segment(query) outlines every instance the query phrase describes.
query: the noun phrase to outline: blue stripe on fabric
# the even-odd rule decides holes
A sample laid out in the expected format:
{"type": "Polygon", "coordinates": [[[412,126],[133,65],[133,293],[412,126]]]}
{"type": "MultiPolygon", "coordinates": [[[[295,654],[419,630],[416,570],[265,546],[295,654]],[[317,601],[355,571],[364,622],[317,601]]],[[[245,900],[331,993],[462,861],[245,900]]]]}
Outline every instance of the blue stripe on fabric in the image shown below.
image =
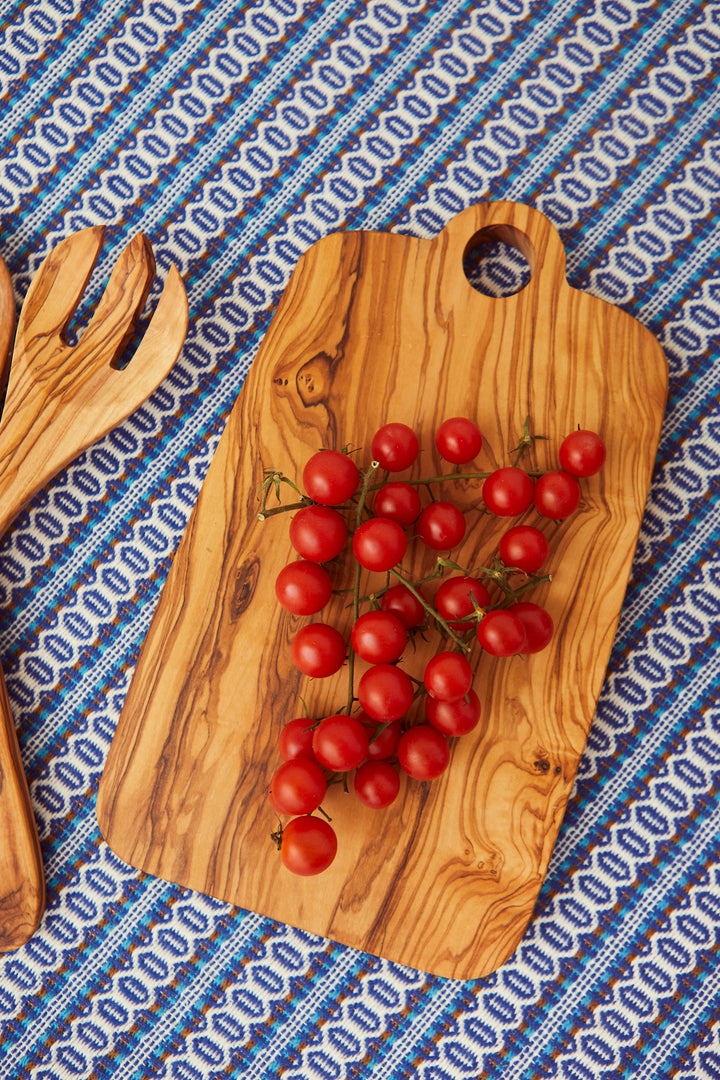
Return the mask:
{"type": "MultiPolygon", "coordinates": [[[[103,916],[109,918],[109,927],[103,933],[104,937],[115,935],[113,956],[121,958],[121,965],[128,965],[129,959],[148,939],[148,925],[156,921],[161,931],[168,914],[180,900],[189,896],[188,890],[159,881],[139,876],[125,884],[125,895],[104,909],[103,916]],[[128,900],[130,904],[133,921],[128,921],[128,900]],[[134,924],[139,919],[143,919],[140,927],[134,924]],[[147,899],[152,907],[146,909],[147,899]]],[[[83,1005],[102,992],[102,986],[110,981],[115,965],[111,958],[89,975],[84,949],[78,948],[53,981],[61,980],[65,987],[72,979],[73,989],[66,1006],[46,1019],[46,1027],[33,1032],[39,1043],[43,1043],[39,1036],[45,1032],[54,1037],[64,1030],[83,1009],[83,1005]]],[[[250,914],[216,901],[217,914],[214,925],[216,940],[212,948],[200,936],[192,950],[199,948],[202,954],[197,963],[192,956],[179,962],[172,968],[173,988],[179,994],[231,940],[250,914]]],[[[256,947],[259,939],[277,925],[267,920],[257,927],[255,916],[249,940],[241,935],[232,961],[237,964],[256,947]]],[[[39,998],[28,1014],[17,1034],[27,1027],[28,1019],[33,1018],[35,1028],[39,1028],[44,999],[39,998]]],[[[90,929],[85,943],[91,948],[96,931],[90,929]]],[[[33,1065],[38,1062],[30,1055],[33,1065]]],[[[22,1062],[28,1064],[28,1056],[22,1062]]]]}
{"type": "MultiPolygon", "coordinates": [[[[584,977],[585,972],[595,961],[595,966],[601,962],[587,946],[595,939],[599,958],[601,941],[609,942],[613,940],[612,930],[618,926],[618,915],[611,910],[598,924],[599,929],[605,927],[605,938],[596,933],[578,931],[577,938],[579,947],[584,948],[584,955],[579,961],[574,954],[561,961],[556,975],[552,978],[550,1000],[532,1004],[523,1011],[523,1042],[526,1052],[532,1046],[534,1067],[555,1049],[561,1048],[566,1035],[559,1017],[553,1015],[562,1011],[562,1000],[571,1011],[573,1021],[593,1006],[593,996],[589,984],[591,976],[584,977]],[[565,996],[560,992],[564,986],[566,990],[565,996]]],[[[667,897],[659,896],[657,902],[637,924],[624,945],[620,956],[613,958],[611,967],[605,966],[596,985],[595,1002],[598,998],[597,990],[614,981],[628,970],[634,956],[642,953],[643,943],[649,942],[651,933],[658,937],[662,928],[668,925],[667,897]]],[[[484,1062],[484,1072],[493,1075],[493,1070],[503,1066],[503,1075],[509,1078],[529,1075],[518,1058],[503,1065],[504,1054],[491,1054],[484,1062]]],[[[689,881],[700,872],[711,846],[710,840],[694,860],[689,860],[683,881],[689,881]]],[[[638,894],[629,889],[626,907],[627,915],[637,903],[638,894]]],[[[683,884],[673,892],[673,898],[682,902],[683,884]]],[[[502,978],[509,976],[506,970],[500,973],[502,978]]],[[[537,916],[541,921],[543,913],[540,909],[537,916]]],[[[675,852],[678,862],[683,857],[675,852]]]]}
{"type": "MultiPolygon", "coordinates": [[[[214,169],[232,157],[232,145],[239,146],[243,137],[252,135],[264,115],[271,115],[275,108],[277,97],[283,98],[284,87],[292,86],[292,79],[305,70],[312,53],[298,50],[293,59],[294,67],[288,72],[280,89],[271,89],[272,97],[264,100],[253,116],[249,117],[239,135],[234,136],[233,144],[223,146],[206,164],[206,175],[212,178],[214,169]]],[[[242,85],[249,95],[268,81],[268,70],[263,57],[256,74],[242,85]]],[[[382,70],[363,75],[359,86],[353,84],[348,99],[357,102],[375,79],[382,75],[382,70]]],[[[225,100],[213,118],[212,131],[220,130],[224,121],[232,117],[235,107],[234,100],[225,100]]],[[[346,6],[343,21],[346,25],[366,12],[366,5],[356,0],[346,6]]],[[[391,61],[408,48],[406,37],[399,37],[388,53],[382,52],[380,58],[382,62],[391,61]]],[[[303,40],[303,33],[307,33],[307,27],[298,24],[295,33],[281,43],[282,50],[292,53],[293,45],[303,40]]],[[[126,221],[127,228],[138,224],[138,220],[149,209],[144,202],[132,208],[132,215],[126,221]]],[[[111,164],[117,149],[123,146],[122,132],[119,132],[115,146],[108,149],[104,164],[111,164]]],[[[408,13],[410,32],[418,30],[423,12],[408,13]]],[[[171,220],[181,202],[176,201],[164,207],[166,220],[171,220]]],[[[66,201],[83,192],[85,181],[81,178],[77,186],[67,193],[66,201]]],[[[161,190],[171,182],[171,176],[160,173],[157,177],[161,190]]],[[[193,147],[188,144],[176,159],[180,161],[189,156],[193,147]]],[[[38,228],[45,232],[51,227],[51,222],[46,219],[38,223],[38,228]]],[[[320,126],[330,126],[333,116],[327,116],[320,126]]],[[[264,204],[262,199],[254,202],[256,210],[264,204]]],[[[187,199],[187,192],[177,192],[180,199],[187,199]]],[[[65,211],[56,208],[53,220],[65,211]]],[[[223,30],[232,25],[229,19],[223,25],[223,30]]],[[[27,252],[31,246],[26,242],[22,251],[27,252]]],[[[270,45],[270,59],[276,50],[270,45]]],[[[186,277],[192,282],[193,276],[191,271],[186,277]]],[[[14,254],[15,250],[11,244],[10,251],[14,254]]],[[[335,27],[336,34],[342,27],[335,27]]],[[[335,7],[343,7],[336,2],[335,7]]]]}

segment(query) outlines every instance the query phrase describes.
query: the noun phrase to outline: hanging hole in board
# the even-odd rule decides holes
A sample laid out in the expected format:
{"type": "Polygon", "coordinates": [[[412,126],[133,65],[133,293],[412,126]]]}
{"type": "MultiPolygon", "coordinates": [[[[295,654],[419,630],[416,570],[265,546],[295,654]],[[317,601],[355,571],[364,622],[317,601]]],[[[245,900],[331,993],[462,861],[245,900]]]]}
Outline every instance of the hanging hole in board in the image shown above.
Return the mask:
{"type": "Polygon", "coordinates": [[[535,252],[532,244],[525,234],[510,226],[488,226],[474,235],[466,245],[463,257],[463,270],[470,285],[484,295],[494,298],[504,298],[517,294],[530,283],[535,263],[535,252]]]}

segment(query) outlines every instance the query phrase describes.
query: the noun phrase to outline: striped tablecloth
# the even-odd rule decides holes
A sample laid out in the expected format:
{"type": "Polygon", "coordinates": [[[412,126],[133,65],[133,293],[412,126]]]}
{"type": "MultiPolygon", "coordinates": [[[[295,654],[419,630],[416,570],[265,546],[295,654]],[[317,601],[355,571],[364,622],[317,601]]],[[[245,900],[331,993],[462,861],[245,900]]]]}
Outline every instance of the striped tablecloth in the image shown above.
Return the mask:
{"type": "Polygon", "coordinates": [[[720,561],[718,550],[720,239],[716,223],[720,182],[720,4],[705,0],[327,0],[3,1],[0,55],[0,246],[20,301],[42,258],[59,240],[87,224],[111,222],[98,273],[86,297],[89,311],[122,245],[140,228],[154,243],[161,281],[174,262],[188,285],[192,322],[181,359],[152,399],[36,496],[0,546],[0,648],[43,846],[49,905],[40,930],[24,948],[0,958],[1,1078],[66,1078],[423,1078],[695,1080],[720,1077],[719,661],[720,561]],[[648,506],[609,670],[575,789],[533,920],[515,956],[498,972],[477,982],[454,982],[391,964],[138,873],[121,862],[101,840],[94,813],[98,782],[136,658],[170,563],[228,414],[296,259],[314,240],[334,230],[364,228],[433,236],[458,210],[491,197],[536,205],[558,226],[567,249],[569,282],[636,315],[662,342],[670,367],[670,397],[648,506]]]}

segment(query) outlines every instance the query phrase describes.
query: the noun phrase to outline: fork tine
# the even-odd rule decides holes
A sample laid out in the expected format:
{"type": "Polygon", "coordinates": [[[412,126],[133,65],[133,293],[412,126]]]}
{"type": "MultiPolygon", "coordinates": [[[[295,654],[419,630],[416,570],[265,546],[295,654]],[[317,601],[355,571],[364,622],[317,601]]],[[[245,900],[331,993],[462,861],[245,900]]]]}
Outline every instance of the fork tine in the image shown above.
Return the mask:
{"type": "Polygon", "coordinates": [[[155,276],[155,262],[150,243],[144,234],[138,232],[125,247],[116,261],[106,288],[94,314],[76,345],[76,365],[81,366],[99,360],[102,364],[113,363],[122,352],[132,334],[136,321],[144,306],[155,276]]]}
{"type": "Polygon", "coordinates": [[[117,416],[111,423],[116,424],[134,408],[133,403],[146,399],[168,374],[181,350],[187,331],[189,314],[187,297],[183,282],[177,270],[173,265],[169,271],[152,319],[130,363],[122,370],[116,370],[113,385],[115,396],[113,409],[117,416]]]}
{"type": "Polygon", "coordinates": [[[61,241],[46,257],[34,277],[26,295],[18,324],[17,340],[23,345],[26,327],[31,326],[33,336],[56,335],[62,338],[84,292],[97,260],[105,232],[105,227],[100,225],[86,228],[61,241]]]}

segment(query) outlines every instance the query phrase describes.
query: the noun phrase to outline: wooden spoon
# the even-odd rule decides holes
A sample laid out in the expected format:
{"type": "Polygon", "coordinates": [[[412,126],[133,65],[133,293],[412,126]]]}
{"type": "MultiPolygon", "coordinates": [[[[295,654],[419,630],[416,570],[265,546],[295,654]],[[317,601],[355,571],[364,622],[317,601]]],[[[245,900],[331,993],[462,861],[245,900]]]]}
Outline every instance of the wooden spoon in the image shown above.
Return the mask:
{"type": "MultiPolygon", "coordinates": [[[[9,374],[6,365],[14,322],[13,294],[5,264],[0,259],[0,393],[7,378],[7,392],[0,422],[0,537],[32,496],[75,457],[134,411],[164,379],[179,354],[187,331],[188,309],[184,286],[176,268],[171,268],[150,324],[130,364],[121,370],[116,363],[131,335],[153,282],[155,266],[150,244],[143,234],[136,235],[120,255],[95,313],[75,346],[68,345],[65,334],[95,265],[104,237],[104,226],[95,226],[71,235],[50,252],[31,283],[20,314],[9,374]]],[[[38,926],[44,909],[45,893],[40,846],[4,680],[0,673],[0,952],[15,950],[27,941],[38,926]]]]}

